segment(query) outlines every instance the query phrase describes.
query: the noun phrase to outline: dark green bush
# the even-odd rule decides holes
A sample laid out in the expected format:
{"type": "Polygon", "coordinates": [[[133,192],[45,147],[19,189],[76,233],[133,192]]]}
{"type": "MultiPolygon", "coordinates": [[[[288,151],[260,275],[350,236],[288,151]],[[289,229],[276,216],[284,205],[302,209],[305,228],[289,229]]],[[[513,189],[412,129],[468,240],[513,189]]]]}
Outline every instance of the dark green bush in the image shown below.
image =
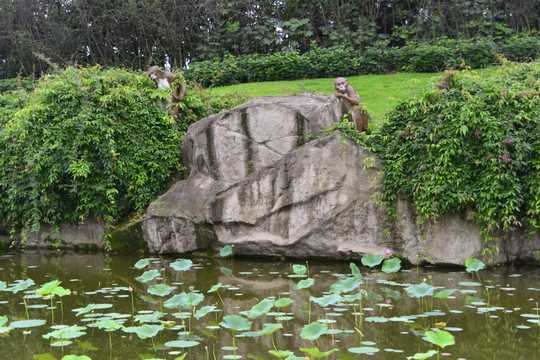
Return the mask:
{"type": "Polygon", "coordinates": [[[439,82],[405,100],[389,113],[384,124],[369,137],[369,142],[384,162],[383,201],[390,205],[401,194],[406,194],[413,199],[417,209],[424,219],[434,219],[443,213],[458,213],[466,209],[472,209],[474,217],[481,226],[481,233],[487,241],[499,238],[507,231],[524,225],[532,234],[536,233],[540,225],[540,61],[528,64],[506,63],[490,72],[477,73],[448,71],[439,82]]]}
{"type": "Polygon", "coordinates": [[[540,37],[536,32],[503,39],[484,38],[464,40],[455,40],[442,38],[433,43],[421,43],[411,42],[400,48],[388,48],[388,42],[383,41],[361,50],[353,51],[346,47],[328,48],[315,47],[310,51],[301,55],[294,53],[277,53],[265,56],[259,54],[236,57],[228,54],[222,61],[206,61],[192,64],[185,74],[187,79],[200,83],[204,86],[221,86],[247,82],[290,80],[305,78],[330,78],[340,76],[389,73],[394,71],[417,72],[435,72],[447,69],[482,68],[497,64],[496,53],[514,61],[529,61],[537,58],[540,53],[540,37]]]}
{"type": "Polygon", "coordinates": [[[81,69],[71,68],[41,79],[32,93],[16,92],[0,94],[2,108],[0,124],[0,224],[8,225],[13,231],[37,230],[43,224],[58,224],[64,222],[76,222],[91,216],[103,219],[110,224],[133,212],[141,211],[166,190],[166,184],[175,170],[179,168],[179,149],[182,134],[190,124],[212,112],[238,105],[242,98],[215,98],[205,91],[190,87],[181,107],[178,123],[169,113],[157,107],[157,100],[164,100],[170,95],[167,90],[156,90],[155,85],[147,76],[114,69],[106,70],[94,67],[81,69]]]}

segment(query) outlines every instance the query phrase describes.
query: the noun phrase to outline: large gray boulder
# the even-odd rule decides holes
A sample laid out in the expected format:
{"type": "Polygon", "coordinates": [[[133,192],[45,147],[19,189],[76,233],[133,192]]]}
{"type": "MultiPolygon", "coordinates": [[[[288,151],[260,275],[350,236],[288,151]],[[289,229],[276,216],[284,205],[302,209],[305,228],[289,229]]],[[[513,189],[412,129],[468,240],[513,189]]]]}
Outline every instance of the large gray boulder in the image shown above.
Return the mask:
{"type": "Polygon", "coordinates": [[[442,216],[436,223],[419,225],[413,204],[406,198],[397,203],[397,218],[387,219],[385,208],[377,204],[377,192],[381,184],[381,165],[374,155],[355,142],[345,139],[339,132],[318,138],[322,131],[341,119],[348,106],[332,96],[260,97],[232,110],[208,117],[191,126],[185,137],[183,153],[187,176],[150,206],[142,224],[143,236],[151,252],[186,252],[207,248],[218,249],[228,244],[234,244],[236,254],[258,256],[320,257],[342,259],[358,259],[367,253],[384,254],[389,249],[393,254],[413,262],[426,262],[463,265],[468,257],[474,257],[497,263],[521,259],[530,260],[534,258],[534,250],[540,248],[539,236],[531,240],[525,239],[524,230],[514,231],[502,245],[499,254],[483,256],[485,247],[475,222],[468,219],[467,214],[442,216]]]}

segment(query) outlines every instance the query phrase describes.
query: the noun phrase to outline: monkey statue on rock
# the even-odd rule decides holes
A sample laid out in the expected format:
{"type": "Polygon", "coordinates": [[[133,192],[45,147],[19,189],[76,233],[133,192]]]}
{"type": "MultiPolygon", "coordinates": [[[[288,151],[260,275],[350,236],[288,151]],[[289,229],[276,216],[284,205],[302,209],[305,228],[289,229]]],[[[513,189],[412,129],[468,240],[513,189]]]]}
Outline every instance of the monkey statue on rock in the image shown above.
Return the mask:
{"type": "Polygon", "coordinates": [[[179,107],[178,103],[184,99],[186,92],[187,88],[185,84],[179,82],[176,76],[172,73],[168,71],[164,72],[160,70],[158,66],[152,66],[148,71],[148,75],[156,84],[158,89],[172,88],[171,97],[167,101],[167,107],[172,116],[176,119],[179,113],[179,107]]]}
{"type": "Polygon", "coordinates": [[[359,105],[362,101],[353,87],[349,85],[347,79],[342,77],[338,77],[334,82],[333,86],[336,91],[334,95],[347,101],[351,105],[351,109],[356,126],[359,132],[365,131],[367,134],[368,127],[369,117],[367,113],[360,110],[359,105]]]}

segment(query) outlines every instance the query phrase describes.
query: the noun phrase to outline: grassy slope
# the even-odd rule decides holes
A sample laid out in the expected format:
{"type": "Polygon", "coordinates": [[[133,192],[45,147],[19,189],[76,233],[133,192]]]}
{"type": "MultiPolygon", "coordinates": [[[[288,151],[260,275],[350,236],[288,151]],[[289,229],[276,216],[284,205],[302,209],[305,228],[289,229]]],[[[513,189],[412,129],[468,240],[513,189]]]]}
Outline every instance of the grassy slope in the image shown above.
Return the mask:
{"type": "MultiPolygon", "coordinates": [[[[388,111],[402,100],[412,94],[417,86],[423,84],[429,79],[434,77],[437,78],[441,74],[431,73],[400,73],[391,75],[368,75],[348,77],[349,84],[353,86],[369,110],[374,122],[380,122],[383,117],[384,113],[388,111]]],[[[301,94],[307,91],[317,94],[332,94],[334,90],[332,86],[334,79],[312,79],[289,81],[266,82],[242,84],[223,87],[217,87],[212,90],[215,94],[219,94],[237,91],[242,93],[247,92],[253,97],[272,95],[282,95],[301,94]]]]}

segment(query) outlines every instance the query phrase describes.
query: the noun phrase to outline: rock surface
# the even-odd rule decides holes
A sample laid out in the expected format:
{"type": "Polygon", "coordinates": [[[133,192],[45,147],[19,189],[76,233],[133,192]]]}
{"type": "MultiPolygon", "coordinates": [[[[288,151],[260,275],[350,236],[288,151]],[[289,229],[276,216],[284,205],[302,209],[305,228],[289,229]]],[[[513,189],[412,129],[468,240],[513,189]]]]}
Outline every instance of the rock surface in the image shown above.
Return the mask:
{"type": "MultiPolygon", "coordinates": [[[[418,226],[413,204],[406,199],[400,200],[397,207],[399,217],[388,223],[385,209],[376,203],[376,191],[381,184],[379,163],[374,155],[357,144],[342,137],[339,132],[315,139],[322,131],[341,119],[348,106],[332,96],[259,97],[235,109],[206,118],[191,126],[184,140],[183,155],[187,178],[178,182],[150,206],[142,224],[143,236],[151,252],[186,252],[208,248],[219,249],[228,244],[234,244],[234,254],[254,256],[314,257],[344,259],[360,259],[365,253],[384,254],[387,248],[394,254],[410,261],[462,265],[468,257],[482,258],[483,243],[476,224],[464,217],[446,215],[430,226],[418,226]]],[[[540,239],[526,240],[522,232],[516,231],[493,261],[499,263],[519,259],[530,260],[534,258],[533,249],[540,249],[540,239]]]]}

